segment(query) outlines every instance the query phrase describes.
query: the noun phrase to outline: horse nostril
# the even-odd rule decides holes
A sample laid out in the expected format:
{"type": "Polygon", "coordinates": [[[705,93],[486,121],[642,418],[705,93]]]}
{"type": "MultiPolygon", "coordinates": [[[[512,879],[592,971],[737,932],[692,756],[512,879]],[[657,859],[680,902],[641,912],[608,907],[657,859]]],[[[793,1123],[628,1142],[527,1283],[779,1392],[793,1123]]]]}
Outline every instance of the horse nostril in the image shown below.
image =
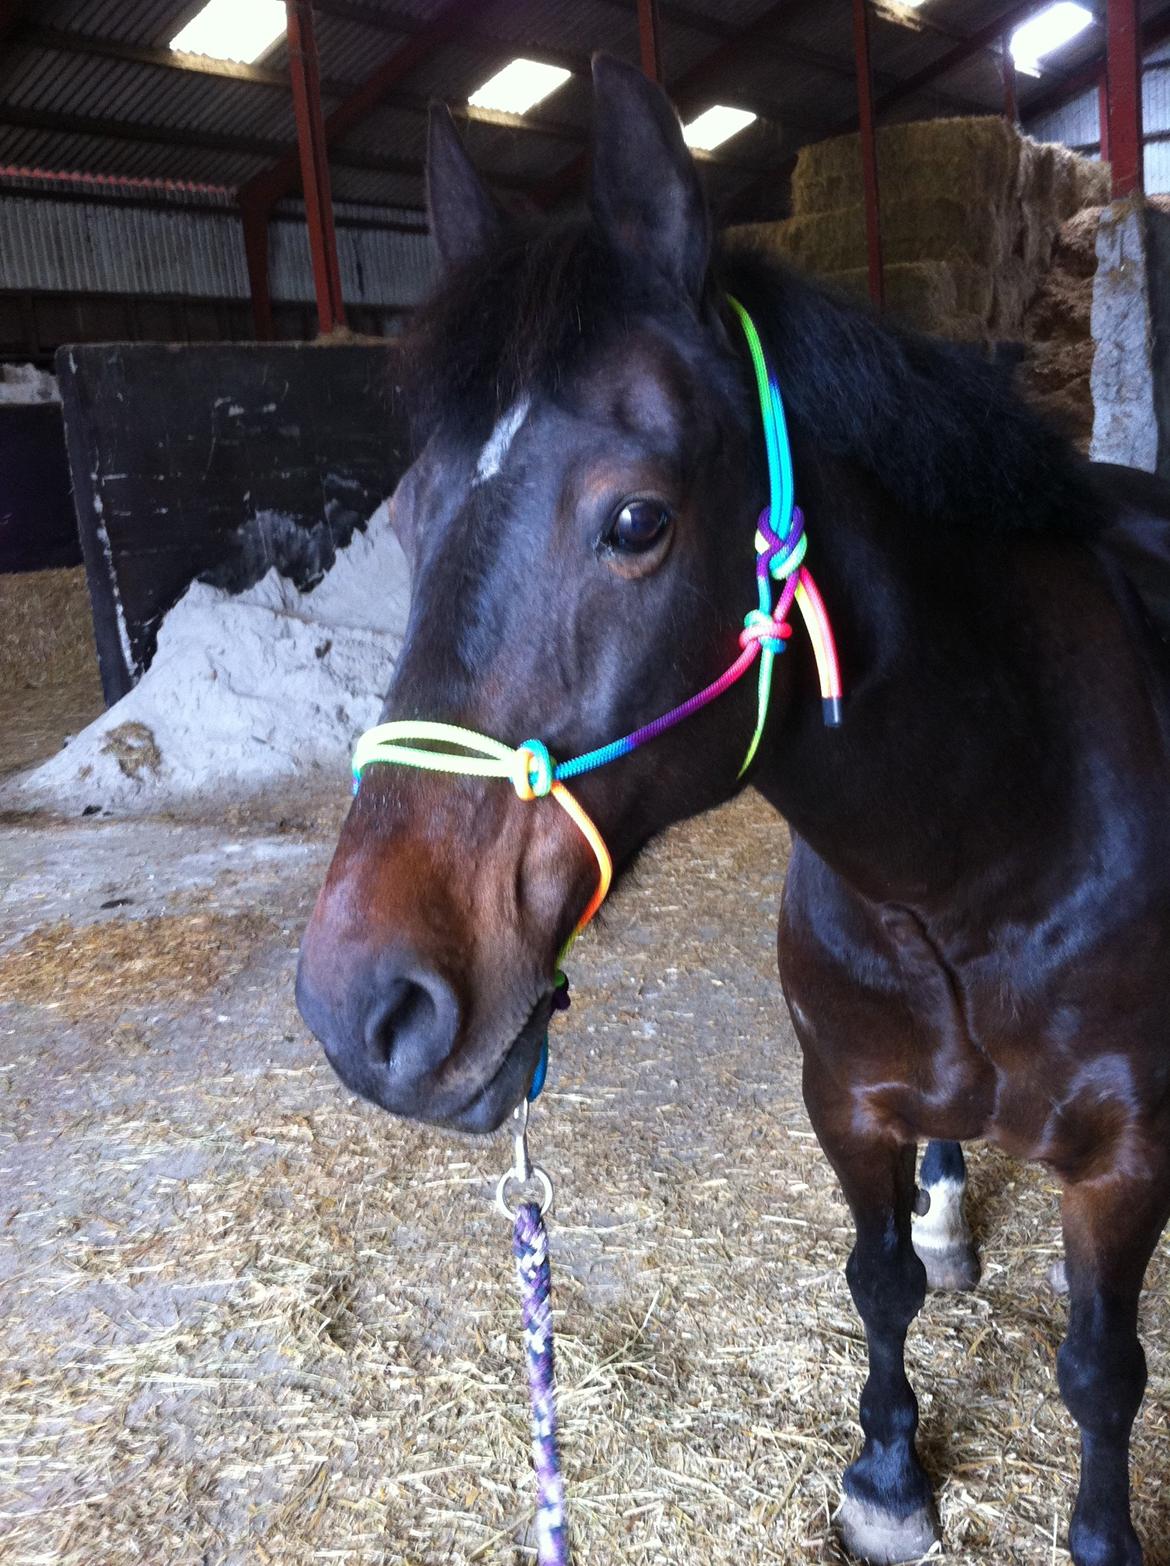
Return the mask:
{"type": "Polygon", "coordinates": [[[414,1076],[437,1069],[448,1056],[454,1044],[458,1021],[458,1006],[449,985],[435,973],[417,972],[392,978],[377,996],[367,1017],[364,1033],[366,1048],[371,1061],[384,1066],[392,1066],[406,1076],[414,1076]]]}

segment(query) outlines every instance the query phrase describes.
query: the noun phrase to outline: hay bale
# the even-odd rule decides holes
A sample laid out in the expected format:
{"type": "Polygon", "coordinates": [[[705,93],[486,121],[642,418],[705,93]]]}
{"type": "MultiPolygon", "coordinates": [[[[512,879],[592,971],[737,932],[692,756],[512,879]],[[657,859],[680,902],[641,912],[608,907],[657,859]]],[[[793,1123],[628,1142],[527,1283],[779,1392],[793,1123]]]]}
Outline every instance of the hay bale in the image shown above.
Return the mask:
{"type": "MultiPolygon", "coordinates": [[[[902,200],[928,200],[940,191],[958,191],[974,203],[990,201],[998,205],[1019,197],[1053,204],[1061,220],[1081,207],[1107,200],[1108,170],[1059,145],[1035,142],[997,115],[916,121],[882,127],[878,133],[879,177],[888,190],[896,190],[902,200]]],[[[807,146],[800,151],[792,182],[793,213],[807,215],[862,204],[863,198],[860,140],[855,133],[807,146]]]]}
{"type": "Polygon", "coordinates": [[[0,685],[7,689],[70,685],[98,688],[99,676],[89,597],[83,567],[0,576],[0,685]]]}
{"type": "MultiPolygon", "coordinates": [[[[887,266],[921,262],[964,262],[983,268],[999,265],[1011,255],[1014,235],[1008,231],[1002,217],[990,203],[969,201],[957,195],[936,195],[927,199],[898,197],[882,203],[883,254],[887,266]]],[[[800,267],[820,277],[866,266],[867,256],[865,214],[862,205],[794,217],[772,226],[764,246],[800,267]]]]}
{"type": "MultiPolygon", "coordinates": [[[[997,116],[910,122],[881,129],[878,160],[885,195],[881,213],[888,305],[891,313],[919,329],[968,340],[1014,340],[1022,334],[1025,313],[1048,267],[1059,226],[1087,205],[1107,199],[1108,170],[1060,146],[1035,142],[997,116]]],[[[800,153],[793,181],[794,216],[786,222],[738,229],[734,234],[818,277],[835,280],[851,292],[863,293],[867,252],[859,138],[848,135],[807,147],[800,153]]]]}
{"type": "Polygon", "coordinates": [[[1061,226],[1056,239],[1050,266],[1024,314],[1022,333],[1028,350],[1017,381],[1024,395],[1061,427],[1084,453],[1091,443],[1094,410],[1090,375],[1095,351],[1091,328],[1093,285],[1097,267],[1096,236],[1102,209],[1096,206],[1079,212],[1061,226]]]}
{"type": "MultiPolygon", "coordinates": [[[[1023,138],[1001,118],[990,116],[917,121],[880,127],[877,137],[880,181],[906,199],[930,199],[941,190],[961,191],[974,202],[996,200],[1015,183],[1023,138]]],[[[858,205],[864,200],[859,136],[854,133],[807,146],[800,151],[792,181],[793,211],[805,215],[858,205]]]]}

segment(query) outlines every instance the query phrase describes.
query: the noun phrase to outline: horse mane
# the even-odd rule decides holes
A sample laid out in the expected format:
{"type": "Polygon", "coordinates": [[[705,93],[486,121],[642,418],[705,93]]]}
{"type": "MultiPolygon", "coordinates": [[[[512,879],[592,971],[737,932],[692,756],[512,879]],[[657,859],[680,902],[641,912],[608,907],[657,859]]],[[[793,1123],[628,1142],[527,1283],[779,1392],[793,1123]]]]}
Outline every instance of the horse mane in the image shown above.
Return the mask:
{"type": "MultiPolygon", "coordinates": [[[[859,465],[879,483],[907,515],[933,524],[1091,535],[1101,527],[1101,504],[1087,480],[1084,458],[1012,387],[1012,368],[972,347],[923,336],[891,322],[740,243],[721,247],[714,260],[706,309],[717,310],[720,293],[733,293],[752,313],[775,368],[792,421],[821,452],[859,465]]],[[[666,325],[686,317],[688,309],[653,268],[617,251],[587,217],[580,215],[510,226],[484,256],[449,273],[416,313],[402,341],[403,387],[417,445],[442,421],[482,437],[517,396],[552,390],[599,338],[647,315],[666,325]]]]}
{"type": "Polygon", "coordinates": [[[792,421],[828,454],[857,463],[874,477],[911,517],[986,530],[1044,530],[1084,536],[1095,533],[1101,525],[1101,508],[1088,482],[1085,462],[1061,433],[1024,401],[1013,384],[1013,364],[992,360],[973,346],[925,336],[874,315],[870,309],[802,276],[783,264],[745,247],[725,250],[716,268],[720,283],[750,309],[777,374],[792,421]]]}

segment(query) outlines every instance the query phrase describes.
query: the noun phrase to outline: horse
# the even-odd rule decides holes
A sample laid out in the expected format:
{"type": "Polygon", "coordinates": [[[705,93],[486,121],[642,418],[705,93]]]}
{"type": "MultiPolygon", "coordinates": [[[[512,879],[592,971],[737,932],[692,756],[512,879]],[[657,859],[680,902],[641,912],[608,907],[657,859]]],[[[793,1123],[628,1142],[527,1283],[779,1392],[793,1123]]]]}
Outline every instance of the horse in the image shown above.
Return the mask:
{"type": "MultiPolygon", "coordinates": [[[[596,59],[591,188],[580,212],[504,215],[476,174],[445,111],[431,116],[427,199],[442,275],[403,339],[401,379],[416,455],[393,497],[394,523],[414,570],[411,618],[383,716],[448,722],[493,735],[537,734],[561,758],[625,733],[712,682],[734,654],[768,482],[749,357],[728,300],[749,312],[783,393],[808,554],[836,630],[845,693],[839,726],[825,725],[813,651],[795,634],[776,661],[771,707],[751,765],[740,771],[757,708],[750,680],[575,787],[623,874],[653,835],[753,785],[789,824],[793,843],[777,933],[780,982],[802,1052],[804,1096],[813,1129],[844,1190],[856,1232],[845,1275],[868,1342],[859,1454],[845,1471],[837,1529],[850,1552],[875,1564],[917,1559],[940,1534],[931,1484],[916,1452],[917,1404],[904,1367],[904,1341],[930,1282],[970,1288],[979,1266],[962,1214],[963,1142],[980,1138],[1047,1167],[1061,1183],[1069,1323],[1058,1356],[1059,1390],[1081,1433],[1081,1478],[1068,1536],[1075,1566],[1137,1566],[1142,1556],[1129,1509],[1128,1442],[1147,1376],[1137,1329],[1138,1292],[1170,1207],[1170,509],[1154,480],[1091,466],[1013,392],[1006,367],[971,349],[908,333],[714,233],[700,181],[668,99],[631,66],[596,59]]],[[[557,994],[556,962],[598,874],[589,845],[566,814],[491,779],[366,767],[302,943],[296,990],[301,1013],[347,1086],[399,1116],[477,1132],[493,1131],[525,1096],[557,994]]]]}

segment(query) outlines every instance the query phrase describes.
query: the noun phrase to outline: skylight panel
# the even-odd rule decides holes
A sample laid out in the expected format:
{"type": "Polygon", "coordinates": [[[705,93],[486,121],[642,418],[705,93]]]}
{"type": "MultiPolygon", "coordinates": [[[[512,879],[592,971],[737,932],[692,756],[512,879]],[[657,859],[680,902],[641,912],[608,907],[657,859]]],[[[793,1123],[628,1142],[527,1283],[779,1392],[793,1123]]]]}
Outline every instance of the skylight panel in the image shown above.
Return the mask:
{"type": "Polygon", "coordinates": [[[469,104],[475,107],[518,115],[522,115],[549,95],[567,80],[571,73],[566,69],[518,57],[482,84],[468,99],[469,104]]]}
{"type": "Polygon", "coordinates": [[[757,115],[752,112],[723,105],[714,105],[683,127],[683,135],[688,146],[695,150],[710,151],[740,132],[757,119],[757,115]]]}
{"type": "Polygon", "coordinates": [[[206,4],[171,41],[169,47],[174,51],[251,64],[258,60],[285,31],[287,21],[284,0],[209,0],[206,4]]]}
{"type": "Polygon", "coordinates": [[[1059,1],[1040,12],[1016,28],[1011,37],[1011,50],[1017,69],[1031,75],[1040,75],[1042,60],[1069,43],[1094,21],[1092,13],[1084,6],[1068,0],[1059,1]]]}

